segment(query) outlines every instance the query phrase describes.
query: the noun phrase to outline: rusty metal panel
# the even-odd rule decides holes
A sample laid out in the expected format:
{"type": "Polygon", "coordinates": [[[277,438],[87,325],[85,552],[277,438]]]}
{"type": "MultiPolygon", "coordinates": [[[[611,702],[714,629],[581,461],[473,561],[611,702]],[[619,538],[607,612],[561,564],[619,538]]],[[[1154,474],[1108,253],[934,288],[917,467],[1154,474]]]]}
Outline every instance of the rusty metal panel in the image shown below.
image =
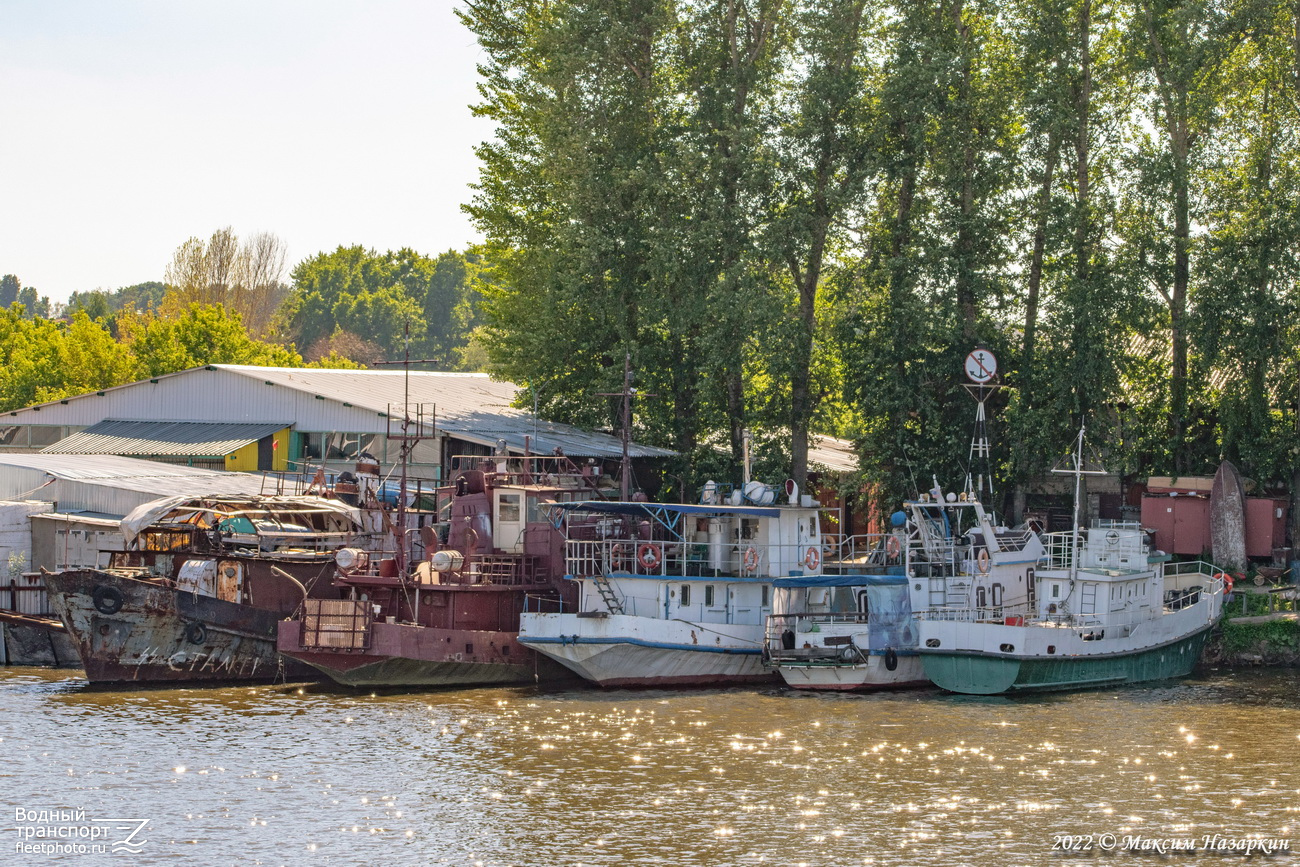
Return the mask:
{"type": "Polygon", "coordinates": [[[1272,556],[1274,549],[1285,546],[1286,523],[1288,510],[1286,501],[1269,498],[1246,498],[1246,552],[1248,557],[1268,558],[1272,556]]]}
{"type": "Polygon", "coordinates": [[[1210,541],[1209,518],[1209,502],[1207,498],[1191,496],[1153,496],[1143,496],[1141,518],[1143,526],[1154,530],[1154,544],[1157,549],[1174,554],[1199,556],[1209,549],[1210,541]]]}
{"type": "Polygon", "coordinates": [[[227,561],[218,562],[216,577],[216,597],[229,602],[239,603],[243,601],[244,573],[244,565],[236,561],[227,561]]]}
{"type": "Polygon", "coordinates": [[[371,628],[371,603],[355,600],[329,600],[307,599],[305,603],[301,644],[305,648],[319,648],[363,650],[370,646],[371,628]]]}

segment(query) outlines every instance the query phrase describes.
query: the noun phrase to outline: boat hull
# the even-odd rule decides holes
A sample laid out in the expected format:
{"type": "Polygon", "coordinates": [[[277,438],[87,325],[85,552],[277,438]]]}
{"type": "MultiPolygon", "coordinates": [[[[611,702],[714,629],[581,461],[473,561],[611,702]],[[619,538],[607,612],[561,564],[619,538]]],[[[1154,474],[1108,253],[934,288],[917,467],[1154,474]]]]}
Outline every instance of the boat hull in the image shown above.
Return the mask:
{"type": "Polygon", "coordinates": [[[927,685],[929,681],[925,674],[921,657],[914,651],[897,653],[897,668],[889,671],[884,652],[869,656],[865,662],[849,663],[837,661],[782,662],[776,667],[788,687],[796,689],[848,691],[862,691],[917,687],[927,685]]]}
{"type": "Polygon", "coordinates": [[[968,694],[992,694],[1072,690],[1099,688],[1182,677],[1191,673],[1210,633],[1211,625],[1206,625],[1203,629],[1163,644],[1139,650],[1081,656],[1043,656],[1017,657],[978,652],[924,652],[922,658],[926,677],[944,690],[968,694]]]}
{"type": "Polygon", "coordinates": [[[603,687],[652,687],[695,686],[777,682],[778,675],[763,665],[761,650],[764,629],[758,625],[699,624],[624,615],[590,617],[574,614],[532,614],[522,616],[520,642],[552,658],[580,676],[603,687]]]}
{"type": "Polygon", "coordinates": [[[463,630],[378,622],[370,625],[370,645],[364,650],[306,647],[302,643],[302,621],[283,621],[279,624],[278,645],[282,654],[307,665],[340,684],[351,687],[440,687],[521,684],[569,679],[573,676],[563,667],[518,643],[518,633],[505,631],[463,630]]]}
{"type": "Polygon", "coordinates": [[[281,660],[274,647],[278,612],[168,588],[162,584],[97,570],[73,570],[44,576],[51,606],[66,626],[90,683],[186,682],[191,681],[263,681],[309,677],[311,668],[281,660]]]}

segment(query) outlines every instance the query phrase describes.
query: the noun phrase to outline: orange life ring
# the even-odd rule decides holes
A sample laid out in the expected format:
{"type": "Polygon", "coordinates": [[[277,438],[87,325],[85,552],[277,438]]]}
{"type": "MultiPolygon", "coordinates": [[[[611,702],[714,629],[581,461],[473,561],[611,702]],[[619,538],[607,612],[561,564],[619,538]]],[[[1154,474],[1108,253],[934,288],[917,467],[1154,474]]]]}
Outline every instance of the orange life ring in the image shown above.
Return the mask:
{"type": "Polygon", "coordinates": [[[986,548],[981,548],[978,553],[977,558],[977,566],[981,574],[987,574],[990,568],[990,556],[986,548]]]}
{"type": "Polygon", "coordinates": [[[644,543],[638,547],[638,561],[645,568],[649,570],[654,570],[660,565],[661,559],[660,547],[652,543],[644,543]]]}
{"type": "Polygon", "coordinates": [[[1226,573],[1221,572],[1213,576],[1221,580],[1224,584],[1224,591],[1225,595],[1233,592],[1234,585],[1234,581],[1232,576],[1226,573]]]}
{"type": "Polygon", "coordinates": [[[757,568],[759,560],[758,553],[754,547],[750,546],[743,552],[742,561],[745,571],[752,572],[757,568]]]}
{"type": "Polygon", "coordinates": [[[891,558],[897,558],[901,553],[901,543],[898,536],[892,534],[887,537],[885,546],[887,555],[891,558]]]}
{"type": "Polygon", "coordinates": [[[806,567],[811,570],[815,570],[819,567],[821,560],[820,552],[816,546],[811,546],[807,548],[805,557],[803,562],[806,567]]]}

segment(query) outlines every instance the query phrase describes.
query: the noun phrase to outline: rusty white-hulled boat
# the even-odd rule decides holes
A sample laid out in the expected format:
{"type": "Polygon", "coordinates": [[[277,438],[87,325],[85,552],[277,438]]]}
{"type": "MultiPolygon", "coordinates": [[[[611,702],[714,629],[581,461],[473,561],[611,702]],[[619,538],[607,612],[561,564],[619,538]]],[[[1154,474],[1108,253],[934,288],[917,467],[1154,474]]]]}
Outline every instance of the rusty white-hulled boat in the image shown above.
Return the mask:
{"type": "Polygon", "coordinates": [[[42,575],[52,606],[71,636],[91,683],[262,680],[309,674],[308,667],[283,666],[275,648],[276,623],[302,606],[305,597],[334,592],[328,581],[334,570],[333,551],[342,545],[370,546],[377,535],[365,525],[361,509],[336,500],[317,496],[270,496],[249,498],[168,498],[141,506],[121,521],[127,551],[113,552],[107,569],[79,569],[42,575]]]}
{"type": "Polygon", "coordinates": [[[601,478],[592,467],[579,467],[563,456],[530,457],[458,458],[455,484],[432,492],[426,511],[434,519],[421,534],[424,549],[383,563],[349,550],[339,552],[334,599],[309,599],[301,616],[279,624],[279,652],[347,686],[384,687],[437,687],[531,682],[572,677],[564,668],[519,643],[519,619],[526,603],[554,610],[573,606],[574,592],[564,581],[563,537],[546,516],[545,509],[572,505],[601,495],[601,478]]]}
{"type": "Polygon", "coordinates": [[[773,681],[776,675],[763,664],[764,633],[774,578],[821,575],[822,545],[818,505],[788,484],[789,503],[777,504],[775,491],[765,485],[750,482],[727,502],[708,486],[700,504],[664,504],[644,502],[596,502],[561,505],[550,510],[565,531],[566,576],[578,587],[578,607],[559,612],[527,612],[520,619],[520,641],[601,686],[669,686],[773,681]]]}

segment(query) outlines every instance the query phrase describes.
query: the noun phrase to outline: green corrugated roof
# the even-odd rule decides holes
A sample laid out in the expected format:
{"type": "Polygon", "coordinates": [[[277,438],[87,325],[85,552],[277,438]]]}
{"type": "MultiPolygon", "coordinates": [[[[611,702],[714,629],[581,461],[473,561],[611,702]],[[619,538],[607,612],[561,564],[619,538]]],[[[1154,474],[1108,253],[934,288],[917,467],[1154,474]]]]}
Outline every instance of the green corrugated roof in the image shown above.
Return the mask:
{"type": "Polygon", "coordinates": [[[139,456],[223,457],[291,425],[287,423],[229,423],[105,420],[43,449],[41,453],[58,454],[91,454],[139,456]]]}

